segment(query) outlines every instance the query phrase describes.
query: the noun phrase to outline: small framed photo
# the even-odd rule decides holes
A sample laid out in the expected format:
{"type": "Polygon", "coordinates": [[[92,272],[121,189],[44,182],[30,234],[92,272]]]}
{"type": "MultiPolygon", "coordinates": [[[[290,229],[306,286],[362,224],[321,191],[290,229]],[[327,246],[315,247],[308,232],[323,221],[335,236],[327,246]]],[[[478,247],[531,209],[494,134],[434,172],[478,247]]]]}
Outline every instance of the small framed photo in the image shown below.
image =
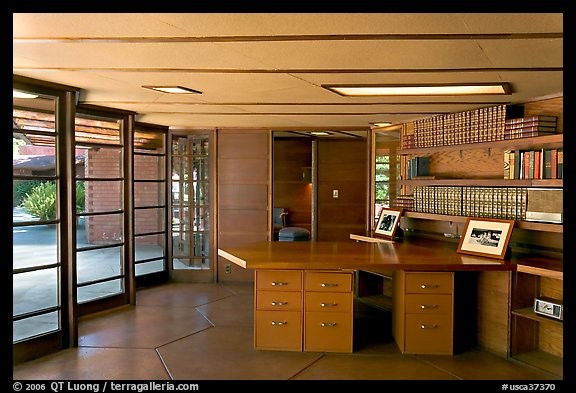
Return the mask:
{"type": "Polygon", "coordinates": [[[383,237],[394,241],[397,229],[398,230],[400,218],[403,212],[403,209],[383,208],[380,211],[379,217],[374,231],[375,236],[383,237]]]}
{"type": "Polygon", "coordinates": [[[514,225],[514,220],[508,220],[481,218],[472,218],[468,217],[466,222],[462,236],[461,236],[457,252],[467,254],[503,259],[505,258],[508,245],[514,225]]]}

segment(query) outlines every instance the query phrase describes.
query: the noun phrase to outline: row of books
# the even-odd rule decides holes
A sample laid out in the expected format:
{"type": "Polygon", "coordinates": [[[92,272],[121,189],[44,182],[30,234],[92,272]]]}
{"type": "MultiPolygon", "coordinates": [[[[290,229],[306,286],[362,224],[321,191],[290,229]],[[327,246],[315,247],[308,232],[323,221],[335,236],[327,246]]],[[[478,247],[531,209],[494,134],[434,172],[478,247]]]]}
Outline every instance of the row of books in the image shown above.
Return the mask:
{"type": "Polygon", "coordinates": [[[504,140],[504,135],[507,107],[506,105],[495,106],[431,117],[414,121],[414,132],[412,138],[408,135],[403,136],[402,148],[413,148],[432,147],[504,140]]]}
{"type": "Polygon", "coordinates": [[[505,120],[504,140],[505,140],[548,135],[557,133],[557,116],[541,115],[532,116],[505,120]]]}
{"type": "Polygon", "coordinates": [[[396,197],[397,198],[393,200],[392,206],[399,209],[403,209],[411,211],[414,209],[414,197],[411,195],[401,195],[396,197]]]}
{"type": "Polygon", "coordinates": [[[407,160],[407,179],[413,179],[418,177],[427,176],[429,175],[430,161],[430,157],[413,157],[407,160]]]}
{"type": "Polygon", "coordinates": [[[527,187],[483,187],[461,186],[416,186],[413,190],[413,211],[426,213],[488,218],[522,220],[526,220],[527,192],[527,187]]]}
{"type": "Polygon", "coordinates": [[[539,150],[504,150],[504,179],[563,179],[563,149],[543,149],[539,150]]]}

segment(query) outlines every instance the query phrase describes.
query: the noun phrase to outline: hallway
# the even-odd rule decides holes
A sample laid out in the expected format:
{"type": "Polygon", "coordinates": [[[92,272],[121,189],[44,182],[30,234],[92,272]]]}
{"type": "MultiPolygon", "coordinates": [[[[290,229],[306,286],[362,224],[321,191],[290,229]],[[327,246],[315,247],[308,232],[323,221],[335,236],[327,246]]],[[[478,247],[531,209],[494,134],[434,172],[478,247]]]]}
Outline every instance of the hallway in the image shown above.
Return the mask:
{"type": "Polygon", "coordinates": [[[539,380],[562,380],[557,377],[500,357],[482,350],[475,350],[453,356],[436,356],[402,355],[390,335],[389,317],[360,304],[356,304],[358,317],[355,323],[355,353],[334,353],[259,351],[253,350],[253,286],[249,284],[202,284],[172,283],[160,286],[140,289],[137,293],[137,307],[128,306],[84,318],[79,325],[79,346],[21,364],[13,367],[13,380],[316,380],[539,380]]]}

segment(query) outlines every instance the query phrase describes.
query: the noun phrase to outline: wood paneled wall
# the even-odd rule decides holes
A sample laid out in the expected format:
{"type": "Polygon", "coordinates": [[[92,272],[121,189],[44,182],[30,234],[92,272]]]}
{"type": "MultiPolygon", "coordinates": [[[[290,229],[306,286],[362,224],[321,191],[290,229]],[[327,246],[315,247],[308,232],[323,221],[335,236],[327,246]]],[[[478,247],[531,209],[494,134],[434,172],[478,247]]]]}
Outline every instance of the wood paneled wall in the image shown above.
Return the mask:
{"type": "MultiPolygon", "coordinates": [[[[245,243],[270,240],[269,222],[271,218],[271,131],[267,130],[219,130],[217,143],[218,159],[217,165],[218,189],[217,201],[218,211],[218,248],[241,245],[245,243]]],[[[219,257],[218,262],[218,281],[222,282],[231,281],[253,281],[253,272],[231,264],[231,273],[225,273],[225,265],[230,263],[219,257]]]]}
{"type": "Polygon", "coordinates": [[[318,167],[317,189],[318,241],[349,241],[351,233],[363,233],[366,225],[366,195],[368,187],[367,180],[367,167],[368,163],[367,140],[342,140],[320,139],[318,145],[317,163],[318,167]],[[338,190],[338,198],[333,197],[333,190],[338,190]]]}

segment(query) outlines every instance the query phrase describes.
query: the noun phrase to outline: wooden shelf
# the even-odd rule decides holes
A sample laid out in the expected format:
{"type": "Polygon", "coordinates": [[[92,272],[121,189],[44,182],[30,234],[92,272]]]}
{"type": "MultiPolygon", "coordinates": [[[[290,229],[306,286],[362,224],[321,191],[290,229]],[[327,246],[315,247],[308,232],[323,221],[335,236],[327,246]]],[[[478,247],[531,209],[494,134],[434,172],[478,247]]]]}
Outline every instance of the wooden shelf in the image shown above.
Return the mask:
{"type": "Polygon", "coordinates": [[[532,351],[514,355],[512,358],[515,360],[531,365],[551,373],[558,376],[563,377],[563,359],[560,357],[552,355],[542,351],[532,351]]]}
{"type": "Polygon", "coordinates": [[[483,149],[491,149],[500,148],[510,150],[515,150],[522,149],[526,150],[546,148],[551,149],[563,147],[563,134],[558,134],[529,138],[523,138],[508,140],[474,143],[455,145],[439,146],[404,149],[400,149],[398,154],[407,155],[411,155],[433,153],[438,152],[460,150],[483,149]]]}
{"type": "Polygon", "coordinates": [[[471,186],[494,187],[530,187],[563,188],[563,179],[408,179],[406,180],[399,180],[400,185],[421,186],[471,186]]]}
{"type": "MultiPolygon", "coordinates": [[[[404,211],[403,216],[408,218],[428,220],[461,223],[465,223],[468,217],[462,216],[427,213],[404,211]]],[[[555,224],[534,222],[522,221],[515,221],[515,228],[546,232],[563,233],[563,224],[555,224]]]]}
{"type": "Polygon", "coordinates": [[[541,323],[545,323],[550,324],[556,326],[563,327],[563,322],[555,319],[542,316],[534,312],[532,308],[528,307],[529,308],[524,308],[520,309],[512,310],[512,315],[525,318],[536,321],[541,323]]]}

